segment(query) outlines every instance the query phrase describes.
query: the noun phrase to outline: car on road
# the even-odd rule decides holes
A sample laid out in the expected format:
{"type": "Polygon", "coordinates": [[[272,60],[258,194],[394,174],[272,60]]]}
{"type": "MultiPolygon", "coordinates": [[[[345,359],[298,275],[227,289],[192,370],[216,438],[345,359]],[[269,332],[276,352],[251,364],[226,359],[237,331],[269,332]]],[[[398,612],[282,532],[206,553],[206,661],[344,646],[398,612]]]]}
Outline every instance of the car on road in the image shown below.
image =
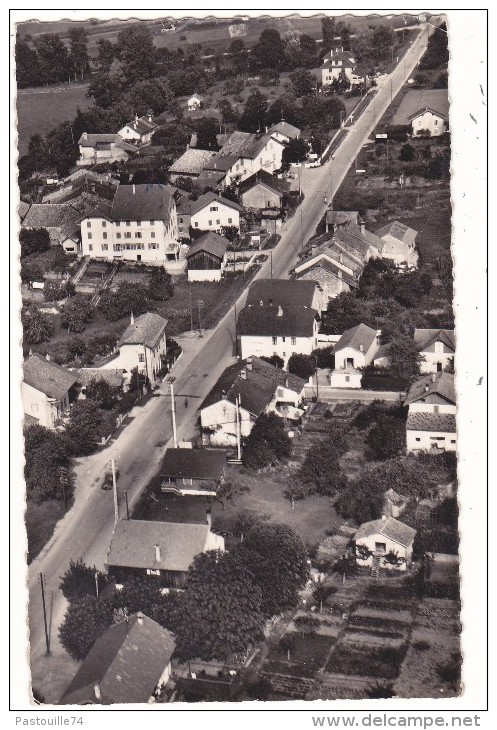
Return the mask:
{"type": "MultiPolygon", "coordinates": [[[[105,474],[104,479],[100,487],[104,490],[111,490],[113,487],[113,477],[112,470],[108,470],[105,474]]],[[[115,469],[116,481],[117,482],[119,478],[119,470],[118,468],[115,469]]]]}

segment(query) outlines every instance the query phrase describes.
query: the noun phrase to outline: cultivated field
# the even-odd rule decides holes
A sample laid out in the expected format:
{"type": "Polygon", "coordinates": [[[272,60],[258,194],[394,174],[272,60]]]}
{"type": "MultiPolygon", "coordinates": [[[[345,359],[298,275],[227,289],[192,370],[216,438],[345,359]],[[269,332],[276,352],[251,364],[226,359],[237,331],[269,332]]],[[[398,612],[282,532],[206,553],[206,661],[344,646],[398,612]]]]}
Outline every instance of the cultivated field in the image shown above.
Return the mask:
{"type": "Polygon", "coordinates": [[[93,100],[86,97],[88,84],[66,84],[58,86],[39,87],[19,90],[17,98],[17,124],[19,156],[27,152],[30,137],[35,134],[44,135],[58,125],[65,121],[71,121],[76,115],[78,107],[82,110],[90,108],[93,104],[93,100]]]}

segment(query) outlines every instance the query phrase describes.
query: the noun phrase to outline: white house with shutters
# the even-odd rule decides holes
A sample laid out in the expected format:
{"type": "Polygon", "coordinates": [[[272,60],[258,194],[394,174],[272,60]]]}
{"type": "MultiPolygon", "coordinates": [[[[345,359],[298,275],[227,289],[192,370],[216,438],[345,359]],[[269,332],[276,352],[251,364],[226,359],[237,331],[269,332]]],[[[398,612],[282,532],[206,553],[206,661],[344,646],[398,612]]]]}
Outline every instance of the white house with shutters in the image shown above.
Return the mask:
{"type": "Polygon", "coordinates": [[[136,114],[134,121],[127,124],[124,127],[118,131],[118,135],[124,140],[134,145],[139,146],[150,144],[152,140],[152,137],[158,126],[153,120],[153,115],[150,113],[139,118],[136,114]]]}
{"type": "Polygon", "coordinates": [[[220,196],[212,192],[207,192],[196,200],[190,203],[190,226],[195,229],[210,231],[221,232],[223,227],[236,227],[239,231],[240,225],[240,214],[242,210],[240,206],[236,203],[220,196]]]}
{"type": "Polygon", "coordinates": [[[358,368],[363,368],[372,363],[379,348],[379,340],[381,332],[361,323],[354,327],[344,331],[333,350],[335,361],[335,368],[330,374],[330,386],[337,388],[361,388],[362,371],[358,368]]]}
{"type": "Polygon", "coordinates": [[[414,332],[414,340],[422,357],[424,358],[420,365],[420,369],[422,373],[435,373],[446,369],[451,365],[453,369],[455,354],[455,335],[454,330],[444,329],[429,329],[417,328],[414,332]]]}

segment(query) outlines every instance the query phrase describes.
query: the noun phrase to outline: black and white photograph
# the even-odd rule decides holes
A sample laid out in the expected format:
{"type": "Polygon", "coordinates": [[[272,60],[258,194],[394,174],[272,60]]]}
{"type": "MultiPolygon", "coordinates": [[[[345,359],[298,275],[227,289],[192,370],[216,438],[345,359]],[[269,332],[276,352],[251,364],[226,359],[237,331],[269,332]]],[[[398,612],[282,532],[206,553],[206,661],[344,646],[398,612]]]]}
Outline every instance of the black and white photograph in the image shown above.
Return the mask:
{"type": "MultiPolygon", "coordinates": [[[[121,11],[51,11],[53,18],[30,10],[12,23],[13,142],[11,248],[14,317],[20,325],[12,392],[20,408],[18,475],[11,483],[21,505],[17,554],[26,588],[13,609],[26,616],[26,709],[188,705],[291,707],[295,702],[383,709],[400,700],[434,700],[457,711],[478,656],[484,684],[485,638],[465,644],[464,589],[479,597],[484,627],[486,555],[468,549],[472,524],[467,498],[478,511],[482,535],[486,525],[485,412],[479,412],[486,383],[482,278],[473,309],[475,340],[458,336],[468,324],[459,307],[464,277],[454,248],[459,150],[465,145],[459,122],[484,135],[486,121],[486,46],[474,52],[466,88],[478,86],[479,106],[458,115],[456,97],[467,89],[451,80],[452,26],[466,12],[486,21],[486,11],[350,11],[196,11],[121,11]],[[465,429],[482,436],[475,453],[461,442],[460,394],[467,372],[462,351],[482,359],[473,420],[466,400],[465,429]],[[466,457],[481,460],[471,485],[461,476],[466,457]]],[[[463,221],[466,248],[485,258],[485,219],[463,221]]],[[[484,207],[484,158],[475,183],[466,177],[467,190],[479,184],[484,207]]]]}

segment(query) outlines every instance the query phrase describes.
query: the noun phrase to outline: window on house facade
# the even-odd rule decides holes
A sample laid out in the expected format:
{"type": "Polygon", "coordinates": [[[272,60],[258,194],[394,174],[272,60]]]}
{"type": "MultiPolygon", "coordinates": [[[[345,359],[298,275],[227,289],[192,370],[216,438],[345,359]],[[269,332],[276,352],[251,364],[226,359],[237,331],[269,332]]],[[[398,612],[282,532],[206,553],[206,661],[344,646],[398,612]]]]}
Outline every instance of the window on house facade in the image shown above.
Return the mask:
{"type": "Polygon", "coordinates": [[[93,245],[91,244],[89,244],[88,249],[89,251],[93,251],[93,245]]]}
{"type": "Polygon", "coordinates": [[[274,336],[272,338],[272,344],[275,345],[277,344],[277,338],[278,337],[274,336]]]}
{"type": "Polygon", "coordinates": [[[145,355],[143,353],[139,353],[138,356],[138,361],[140,362],[144,362],[145,360],[145,355]]]}
{"type": "Polygon", "coordinates": [[[291,339],[291,343],[292,345],[296,345],[296,337],[292,337],[291,339]]]}
{"type": "Polygon", "coordinates": [[[183,218],[180,217],[179,219],[179,223],[183,223],[183,218]]]}
{"type": "Polygon", "coordinates": [[[142,237],[142,233],[140,232],[135,232],[135,238],[140,239],[142,237]]]}
{"type": "Polygon", "coordinates": [[[141,225],[141,221],[136,221],[136,225],[140,226],[141,225]]]}
{"type": "Polygon", "coordinates": [[[91,221],[87,221],[87,228],[90,228],[91,226],[91,221]]]}
{"type": "Polygon", "coordinates": [[[117,232],[119,233],[116,233],[116,238],[119,239],[121,238],[121,233],[117,232]]]}
{"type": "Polygon", "coordinates": [[[217,225],[220,225],[221,222],[220,219],[217,219],[216,222],[217,225]]]}
{"type": "Polygon", "coordinates": [[[195,228],[198,228],[198,224],[199,226],[198,222],[195,222],[194,225],[195,228]]]}
{"type": "Polygon", "coordinates": [[[108,249],[108,244],[102,244],[101,246],[101,250],[103,251],[107,251],[108,249]]]}
{"type": "Polygon", "coordinates": [[[416,442],[420,442],[421,440],[421,438],[420,437],[416,437],[415,440],[416,442]]]}
{"type": "Polygon", "coordinates": [[[155,220],[150,220],[150,225],[155,225],[155,220]]]}
{"type": "Polygon", "coordinates": [[[131,223],[130,221],[126,221],[126,225],[128,228],[131,224],[131,223]]]}
{"type": "Polygon", "coordinates": [[[434,413],[437,414],[440,412],[440,409],[438,405],[435,405],[434,408],[434,413]]]}
{"type": "Polygon", "coordinates": [[[212,226],[212,220],[209,220],[208,223],[209,226],[212,226]]]}
{"type": "Polygon", "coordinates": [[[155,232],[151,232],[151,238],[155,238],[155,232]]]}
{"type": "Polygon", "coordinates": [[[228,224],[231,224],[232,222],[232,218],[228,218],[228,224]]]}
{"type": "Polygon", "coordinates": [[[152,576],[160,576],[160,570],[156,569],[147,569],[147,575],[152,576]]]}
{"type": "Polygon", "coordinates": [[[385,553],[386,551],[386,543],[380,542],[375,542],[375,551],[379,553],[385,553]]]}
{"type": "Polygon", "coordinates": [[[284,335],[282,338],[282,342],[285,343],[286,339],[286,338],[284,335]]]}
{"type": "Polygon", "coordinates": [[[121,251],[121,245],[119,244],[114,244],[113,246],[113,250],[116,251],[121,251]]]}
{"type": "Polygon", "coordinates": [[[107,233],[105,232],[103,232],[102,236],[104,240],[107,239],[107,233]]]}
{"type": "Polygon", "coordinates": [[[118,220],[116,223],[115,221],[115,226],[118,227],[120,227],[120,223],[118,220]]]}
{"type": "Polygon", "coordinates": [[[218,210],[218,206],[211,206],[210,208],[210,212],[217,212],[218,210]]]}
{"type": "Polygon", "coordinates": [[[87,235],[88,239],[92,239],[92,233],[88,233],[87,235]]]}
{"type": "Polygon", "coordinates": [[[131,238],[131,234],[130,232],[126,232],[125,231],[124,236],[126,239],[130,239],[131,238]]]}
{"type": "Polygon", "coordinates": [[[107,224],[106,221],[102,221],[102,227],[106,227],[107,224]]]}

